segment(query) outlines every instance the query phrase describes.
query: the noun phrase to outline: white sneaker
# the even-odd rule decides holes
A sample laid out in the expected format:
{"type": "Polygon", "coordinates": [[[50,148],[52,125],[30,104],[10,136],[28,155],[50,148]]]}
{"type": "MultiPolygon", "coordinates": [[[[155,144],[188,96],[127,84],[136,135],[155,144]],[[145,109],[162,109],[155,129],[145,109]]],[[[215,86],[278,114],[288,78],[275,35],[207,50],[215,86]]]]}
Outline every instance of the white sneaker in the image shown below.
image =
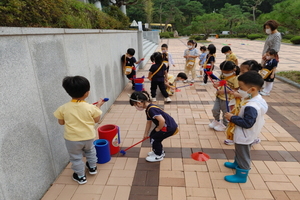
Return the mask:
{"type": "Polygon", "coordinates": [[[251,145],[257,144],[261,142],[261,139],[260,138],[256,138],[251,145]]]}
{"type": "Polygon", "coordinates": [[[162,161],[164,158],[164,156],[162,155],[159,156],[155,154],[147,157],[146,156],[146,161],[151,162],[155,162],[162,161]]]}
{"type": "Polygon", "coordinates": [[[263,96],[269,96],[270,94],[263,91],[259,93],[263,96]]]}
{"type": "Polygon", "coordinates": [[[182,81],[185,83],[186,83],[189,81],[187,80],[182,81]]]}
{"type": "Polygon", "coordinates": [[[197,75],[198,78],[202,78],[204,76],[200,75],[197,75]]]}
{"type": "Polygon", "coordinates": [[[201,83],[200,85],[204,86],[208,84],[205,83],[201,83]]]}
{"type": "Polygon", "coordinates": [[[209,127],[213,129],[215,126],[219,125],[219,122],[217,120],[213,120],[209,125],[209,127]]]}
{"type": "Polygon", "coordinates": [[[193,78],[190,82],[193,83],[195,82],[193,78]]]}
{"type": "Polygon", "coordinates": [[[234,141],[232,140],[226,139],[225,141],[224,139],[224,144],[229,145],[234,145],[234,141]]]}
{"type": "Polygon", "coordinates": [[[152,98],[151,100],[152,102],[156,102],[157,101],[156,98],[152,98]]]}
{"type": "Polygon", "coordinates": [[[215,125],[214,130],[217,131],[221,131],[219,132],[224,131],[226,130],[226,126],[224,125],[220,122],[219,123],[216,127],[215,125]]]}
{"type": "MultiPolygon", "coordinates": [[[[152,151],[150,152],[148,152],[148,156],[154,156],[156,154],[152,151]]],[[[161,156],[165,157],[165,151],[162,151],[162,155],[161,156]]]]}
{"type": "Polygon", "coordinates": [[[166,99],[165,97],[165,102],[168,103],[170,103],[172,101],[168,96],[166,99]]]}

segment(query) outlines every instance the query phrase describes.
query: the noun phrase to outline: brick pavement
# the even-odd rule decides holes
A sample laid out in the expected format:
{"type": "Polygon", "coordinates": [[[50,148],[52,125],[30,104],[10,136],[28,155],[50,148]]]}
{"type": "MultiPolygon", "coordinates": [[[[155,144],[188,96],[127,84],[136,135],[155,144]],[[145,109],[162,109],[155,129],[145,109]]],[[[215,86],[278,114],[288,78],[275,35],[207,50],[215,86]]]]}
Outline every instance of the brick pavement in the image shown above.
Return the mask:
{"type": "MultiPolygon", "coordinates": [[[[144,160],[150,148],[149,140],[129,150],[125,156],[119,155],[114,155],[111,161],[105,164],[98,164],[99,172],[96,176],[87,175],[88,183],[80,186],[71,179],[72,171],[69,164],[42,199],[45,200],[78,200],[170,200],[211,200],[215,199],[222,200],[248,200],[252,199],[261,200],[267,199],[286,200],[300,200],[300,135],[299,131],[300,123],[300,98],[299,89],[277,80],[275,82],[271,95],[265,98],[269,105],[269,109],[265,117],[266,121],[261,134],[262,143],[252,146],[252,164],[248,182],[243,184],[235,184],[224,181],[223,177],[234,172],[223,166],[223,162],[234,159],[234,146],[226,146],[222,142],[225,138],[224,132],[216,132],[208,128],[208,123],[213,119],[211,111],[214,99],[215,90],[211,84],[200,86],[201,80],[197,80],[194,86],[181,88],[181,92],[176,93],[171,104],[164,104],[163,98],[159,92],[157,104],[164,108],[166,112],[170,113],[178,123],[180,128],[180,133],[164,141],[166,156],[161,163],[149,163],[144,160]],[[211,159],[205,162],[198,162],[190,158],[191,153],[201,151],[210,155],[211,159]]],[[[101,124],[117,124],[121,130],[121,146],[125,148],[137,142],[142,138],[146,121],[144,112],[140,112],[129,105],[127,93],[132,93],[131,87],[129,83],[112,106],[110,110],[104,117],[101,124]]],[[[235,39],[210,39],[217,46],[217,54],[216,65],[218,66],[223,60],[225,56],[219,52],[223,45],[230,44],[233,51],[238,57],[240,63],[247,59],[255,59],[259,61],[264,42],[235,39]]],[[[280,53],[280,62],[278,70],[298,70],[300,47],[291,45],[282,45],[280,53]]],[[[186,37],[178,39],[162,40],[163,43],[168,43],[170,51],[175,59],[176,67],[169,70],[174,75],[183,70],[184,60],[182,56],[187,41],[186,37]]],[[[145,68],[138,72],[138,77],[146,75],[150,65],[149,61],[145,68]]],[[[149,91],[149,81],[145,81],[145,88],[149,91]]],[[[215,75],[221,71],[216,67],[215,75]]]]}

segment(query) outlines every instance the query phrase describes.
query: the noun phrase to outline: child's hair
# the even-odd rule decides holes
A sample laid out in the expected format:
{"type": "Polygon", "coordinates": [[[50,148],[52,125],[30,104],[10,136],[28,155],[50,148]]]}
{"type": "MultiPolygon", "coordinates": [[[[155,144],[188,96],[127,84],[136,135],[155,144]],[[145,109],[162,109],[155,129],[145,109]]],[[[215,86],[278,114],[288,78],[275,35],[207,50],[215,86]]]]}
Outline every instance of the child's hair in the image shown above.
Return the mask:
{"type": "Polygon", "coordinates": [[[182,72],[178,73],[177,77],[181,78],[185,80],[187,80],[187,78],[188,78],[186,74],[182,72]]]}
{"type": "Polygon", "coordinates": [[[273,49],[268,50],[266,53],[270,53],[268,54],[275,56],[277,55],[277,52],[273,49]]]}
{"type": "Polygon", "coordinates": [[[63,87],[69,95],[73,98],[80,98],[84,96],[84,94],[90,90],[90,84],[88,80],[84,77],[80,76],[67,76],[63,79],[62,84],[63,87]]]}
{"type": "Polygon", "coordinates": [[[186,43],[192,43],[196,49],[197,46],[197,42],[193,40],[190,40],[186,43]]]}
{"type": "Polygon", "coordinates": [[[135,50],[133,48],[129,48],[128,50],[127,48],[127,54],[131,55],[132,57],[135,53],[135,50]]]}
{"type": "Polygon", "coordinates": [[[244,83],[244,84],[248,86],[255,87],[259,90],[261,89],[264,83],[264,80],[260,74],[254,71],[249,71],[243,74],[238,77],[238,81],[240,81],[244,83]]]}
{"type": "Polygon", "coordinates": [[[261,63],[260,65],[257,61],[253,60],[248,60],[246,61],[241,64],[241,66],[244,65],[242,66],[247,66],[248,71],[253,70],[251,71],[255,71],[257,72],[262,69],[261,63]]]}
{"type": "Polygon", "coordinates": [[[161,53],[159,52],[154,52],[151,56],[150,58],[152,62],[156,62],[155,63],[160,65],[163,61],[163,57],[161,53]]]}
{"type": "Polygon", "coordinates": [[[207,51],[206,50],[207,48],[205,46],[201,46],[200,49],[201,50],[207,51]]]}
{"type": "Polygon", "coordinates": [[[225,46],[223,48],[222,46],[221,52],[223,53],[225,53],[232,50],[231,49],[229,46],[225,46]]]}
{"type": "Polygon", "coordinates": [[[213,44],[209,44],[207,48],[209,52],[209,54],[213,55],[214,54],[216,53],[216,48],[213,44]]]}
{"type": "Polygon", "coordinates": [[[168,45],[166,44],[162,44],[161,47],[169,48],[168,47],[168,45]]]}
{"type": "Polygon", "coordinates": [[[220,69],[224,71],[230,71],[234,70],[236,75],[239,75],[240,73],[240,68],[237,66],[236,66],[234,62],[230,61],[223,61],[220,65],[220,69]]]}
{"type": "Polygon", "coordinates": [[[130,98],[129,102],[132,107],[136,102],[150,102],[150,96],[148,92],[146,91],[137,91],[133,92],[130,96],[130,98]]]}

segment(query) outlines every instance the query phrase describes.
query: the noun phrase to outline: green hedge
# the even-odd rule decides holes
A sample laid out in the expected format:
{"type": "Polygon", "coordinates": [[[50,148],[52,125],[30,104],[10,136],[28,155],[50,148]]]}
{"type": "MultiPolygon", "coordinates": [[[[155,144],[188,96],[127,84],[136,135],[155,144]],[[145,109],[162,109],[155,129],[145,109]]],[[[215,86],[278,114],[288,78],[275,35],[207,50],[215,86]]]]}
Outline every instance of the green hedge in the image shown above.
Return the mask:
{"type": "Polygon", "coordinates": [[[162,38],[170,38],[174,35],[171,36],[169,32],[161,32],[159,34],[161,39],[162,38]]]}
{"type": "Polygon", "coordinates": [[[194,40],[198,41],[201,40],[205,40],[204,37],[205,36],[197,35],[193,35],[189,37],[190,40],[194,40]]]}
{"type": "Polygon", "coordinates": [[[300,44],[300,36],[296,36],[292,38],[289,40],[294,44],[300,44]]]}
{"type": "Polygon", "coordinates": [[[260,38],[264,38],[264,35],[258,34],[249,34],[247,37],[248,39],[253,40],[260,38]]]}
{"type": "Polygon", "coordinates": [[[287,34],[285,35],[284,33],[283,38],[284,39],[285,39],[289,40],[296,36],[296,35],[287,34]]]}
{"type": "Polygon", "coordinates": [[[0,26],[19,27],[42,27],[65,28],[83,28],[106,29],[119,29],[127,27],[128,23],[125,19],[120,21],[120,18],[112,17],[101,11],[92,4],[86,4],[77,0],[0,0],[0,26]]]}

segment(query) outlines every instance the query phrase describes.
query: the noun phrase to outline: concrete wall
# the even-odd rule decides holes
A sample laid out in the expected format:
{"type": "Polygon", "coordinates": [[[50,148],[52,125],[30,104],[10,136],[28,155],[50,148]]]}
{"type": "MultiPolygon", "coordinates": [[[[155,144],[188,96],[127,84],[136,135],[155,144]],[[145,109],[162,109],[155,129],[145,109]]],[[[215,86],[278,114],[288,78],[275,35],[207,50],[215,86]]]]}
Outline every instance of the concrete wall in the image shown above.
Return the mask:
{"type": "Polygon", "coordinates": [[[81,75],[87,77],[91,84],[91,92],[87,102],[94,102],[101,97],[107,97],[111,99],[102,108],[105,113],[128,81],[121,71],[120,58],[130,46],[138,51],[137,32],[133,31],[88,30],[68,29],[28,28],[18,28],[0,27],[0,95],[1,99],[0,116],[0,146],[1,150],[0,157],[0,200],[31,200],[40,199],[59,173],[63,170],[69,160],[67,152],[65,148],[63,136],[63,126],[58,125],[53,113],[59,106],[71,100],[61,86],[62,78],[67,75],[81,75]]]}
{"type": "Polygon", "coordinates": [[[157,31],[144,31],[143,34],[143,38],[149,40],[154,43],[158,45],[160,42],[159,32],[157,31]]]}

